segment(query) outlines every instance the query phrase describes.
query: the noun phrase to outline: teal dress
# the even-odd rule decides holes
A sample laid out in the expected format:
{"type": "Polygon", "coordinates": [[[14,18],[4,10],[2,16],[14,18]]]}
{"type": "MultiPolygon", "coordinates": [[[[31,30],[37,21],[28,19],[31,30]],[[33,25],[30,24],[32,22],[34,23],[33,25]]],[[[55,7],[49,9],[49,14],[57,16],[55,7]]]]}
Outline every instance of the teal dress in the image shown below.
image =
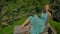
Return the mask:
{"type": "Polygon", "coordinates": [[[30,34],[40,34],[42,31],[43,33],[43,31],[45,28],[46,27],[45,24],[47,20],[48,14],[43,12],[41,14],[41,18],[40,18],[36,15],[33,16],[35,17],[31,16],[30,15],[29,20],[31,23],[32,24],[30,30],[30,34]]]}

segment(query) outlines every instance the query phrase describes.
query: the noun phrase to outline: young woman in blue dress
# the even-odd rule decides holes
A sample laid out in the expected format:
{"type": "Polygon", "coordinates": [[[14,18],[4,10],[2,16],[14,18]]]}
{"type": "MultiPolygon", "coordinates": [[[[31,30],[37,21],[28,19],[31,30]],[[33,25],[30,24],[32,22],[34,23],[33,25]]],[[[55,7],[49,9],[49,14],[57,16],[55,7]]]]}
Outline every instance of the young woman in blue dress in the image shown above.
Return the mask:
{"type": "MultiPolygon", "coordinates": [[[[44,9],[40,15],[41,17],[39,19],[38,15],[31,16],[27,18],[25,22],[20,26],[20,29],[24,28],[24,25],[28,24],[26,23],[31,23],[30,32],[30,34],[41,34],[47,26],[47,28],[49,28],[48,21],[50,19],[51,15],[49,11],[49,9],[50,9],[48,4],[46,4],[44,8],[44,9]]],[[[29,26],[26,27],[29,28],[29,26]]]]}

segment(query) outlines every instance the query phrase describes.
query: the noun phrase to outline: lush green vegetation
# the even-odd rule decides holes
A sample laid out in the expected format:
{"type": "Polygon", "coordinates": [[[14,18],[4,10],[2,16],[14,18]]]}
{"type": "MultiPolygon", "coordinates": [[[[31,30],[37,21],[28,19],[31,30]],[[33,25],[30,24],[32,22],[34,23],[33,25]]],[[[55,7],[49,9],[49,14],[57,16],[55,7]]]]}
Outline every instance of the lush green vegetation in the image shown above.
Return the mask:
{"type": "Polygon", "coordinates": [[[1,25],[4,24],[2,25],[7,24],[8,26],[9,22],[9,21],[12,22],[9,20],[12,20],[16,18],[17,17],[22,16],[20,17],[29,15],[34,14],[31,12],[37,12],[34,10],[38,10],[34,8],[37,7],[41,9],[45,6],[44,5],[49,1],[47,0],[42,1],[42,0],[39,2],[39,0],[38,1],[36,0],[8,0],[10,1],[6,0],[2,0],[0,2],[2,3],[0,4],[1,12],[0,10],[1,14],[0,17],[1,21],[1,25]]]}
{"type": "Polygon", "coordinates": [[[18,20],[18,21],[13,22],[13,24],[8,26],[1,29],[0,30],[0,34],[13,34],[14,30],[14,26],[18,26],[24,22],[26,18],[27,17],[23,17],[23,18],[18,20]]]}

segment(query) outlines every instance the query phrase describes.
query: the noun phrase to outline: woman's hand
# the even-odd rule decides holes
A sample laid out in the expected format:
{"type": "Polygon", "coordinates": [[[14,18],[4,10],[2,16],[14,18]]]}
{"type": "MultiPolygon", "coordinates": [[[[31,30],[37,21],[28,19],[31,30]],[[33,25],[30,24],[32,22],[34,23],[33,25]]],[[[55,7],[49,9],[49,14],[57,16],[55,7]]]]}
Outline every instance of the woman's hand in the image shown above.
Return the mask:
{"type": "Polygon", "coordinates": [[[24,28],[27,23],[29,23],[29,19],[27,18],[25,22],[21,25],[20,24],[19,30],[24,28]]]}
{"type": "Polygon", "coordinates": [[[20,25],[19,30],[20,30],[24,28],[24,25],[20,25]]]}

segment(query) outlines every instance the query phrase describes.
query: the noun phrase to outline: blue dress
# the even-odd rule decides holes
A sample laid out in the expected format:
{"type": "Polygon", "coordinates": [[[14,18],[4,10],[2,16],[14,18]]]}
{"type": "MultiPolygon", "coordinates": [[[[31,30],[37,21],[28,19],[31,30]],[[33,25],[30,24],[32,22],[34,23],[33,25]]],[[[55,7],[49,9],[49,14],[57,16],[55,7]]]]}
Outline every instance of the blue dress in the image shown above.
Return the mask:
{"type": "Polygon", "coordinates": [[[31,16],[29,18],[29,20],[31,23],[32,24],[30,30],[30,34],[40,34],[42,31],[43,33],[43,31],[45,28],[46,27],[45,24],[47,20],[48,14],[43,12],[42,11],[41,18],[40,18],[36,15],[33,16],[35,17],[31,16]]]}

